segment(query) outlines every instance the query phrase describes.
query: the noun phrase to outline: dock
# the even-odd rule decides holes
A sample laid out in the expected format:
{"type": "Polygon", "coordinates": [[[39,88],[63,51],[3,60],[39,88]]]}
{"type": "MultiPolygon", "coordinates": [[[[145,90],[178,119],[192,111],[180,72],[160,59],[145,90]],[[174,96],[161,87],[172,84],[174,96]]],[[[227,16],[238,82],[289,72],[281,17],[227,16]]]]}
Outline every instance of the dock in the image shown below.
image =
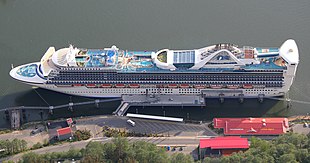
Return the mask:
{"type": "Polygon", "coordinates": [[[10,113],[11,119],[10,117],[11,125],[11,129],[14,129],[15,130],[20,128],[21,122],[21,115],[20,117],[21,111],[17,109],[13,109],[15,110],[11,110],[10,113]]]}
{"type": "Polygon", "coordinates": [[[182,106],[180,107],[187,106],[206,106],[204,96],[190,95],[157,95],[151,94],[149,95],[124,95],[123,94],[121,103],[117,109],[113,112],[114,115],[119,116],[124,116],[124,115],[131,106],[182,106]]]}

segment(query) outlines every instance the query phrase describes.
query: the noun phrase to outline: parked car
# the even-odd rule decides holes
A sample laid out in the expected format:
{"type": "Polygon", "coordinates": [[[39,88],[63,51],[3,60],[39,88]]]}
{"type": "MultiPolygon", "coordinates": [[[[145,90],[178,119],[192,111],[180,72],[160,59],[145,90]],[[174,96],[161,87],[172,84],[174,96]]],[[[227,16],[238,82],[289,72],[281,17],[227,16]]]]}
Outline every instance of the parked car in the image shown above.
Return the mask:
{"type": "Polygon", "coordinates": [[[35,135],[44,131],[44,127],[39,127],[41,128],[37,128],[31,131],[31,135],[35,135]]]}
{"type": "Polygon", "coordinates": [[[173,147],[171,151],[176,151],[176,147],[173,147]]]}
{"type": "Polygon", "coordinates": [[[305,124],[302,126],[307,127],[309,126],[308,123],[303,123],[305,124]]]}
{"type": "Polygon", "coordinates": [[[127,121],[128,125],[129,123],[133,128],[135,126],[135,122],[129,119],[127,121]]]}

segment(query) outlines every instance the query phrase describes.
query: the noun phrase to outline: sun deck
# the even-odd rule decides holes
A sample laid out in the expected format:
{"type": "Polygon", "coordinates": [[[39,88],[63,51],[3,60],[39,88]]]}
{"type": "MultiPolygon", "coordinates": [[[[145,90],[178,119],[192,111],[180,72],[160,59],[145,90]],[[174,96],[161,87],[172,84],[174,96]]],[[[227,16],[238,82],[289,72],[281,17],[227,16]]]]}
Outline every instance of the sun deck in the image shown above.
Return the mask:
{"type": "MultiPolygon", "coordinates": [[[[152,55],[155,51],[131,51],[98,49],[81,49],[77,55],[75,56],[75,60],[78,67],[84,67],[89,68],[93,67],[100,68],[112,68],[118,71],[123,72],[159,72],[163,71],[167,72],[171,72],[172,70],[167,70],[160,68],[153,62],[152,55]]],[[[275,56],[259,57],[259,64],[246,64],[238,69],[229,68],[225,68],[225,66],[216,68],[209,68],[203,67],[197,70],[192,70],[184,68],[179,68],[173,71],[177,71],[184,72],[182,71],[197,72],[205,71],[216,72],[224,72],[251,70],[256,70],[254,69],[263,70],[272,70],[270,69],[278,70],[285,69],[284,64],[279,64],[279,57],[275,56]]],[[[195,51],[184,51],[186,52],[178,51],[173,51],[173,57],[174,62],[179,63],[184,63],[188,62],[193,63],[195,62],[195,51]]],[[[166,61],[167,54],[163,55],[160,53],[161,60],[166,61]]],[[[261,53],[263,53],[263,51],[260,47],[256,49],[261,53]]],[[[269,50],[273,52],[278,52],[276,48],[269,50]]]]}
{"type": "Polygon", "coordinates": [[[154,67],[154,65],[151,58],[151,51],[129,51],[115,50],[93,49],[83,49],[75,56],[75,60],[78,67],[88,67],[86,68],[93,67],[102,68],[106,67],[108,68],[123,69],[134,70],[138,68],[149,68],[154,67]]]}
{"type": "Polygon", "coordinates": [[[286,69],[286,63],[279,54],[279,48],[260,48],[246,47],[240,48],[233,44],[218,44],[199,49],[187,50],[173,50],[165,49],[158,51],[130,51],[120,50],[114,46],[110,48],[98,49],[83,49],[75,48],[72,46],[58,50],[52,57],[53,61],[59,67],[88,68],[112,69],[121,72],[136,72],[140,73],[153,72],[212,72],[257,71],[267,71],[272,70],[281,71],[286,69]]]}

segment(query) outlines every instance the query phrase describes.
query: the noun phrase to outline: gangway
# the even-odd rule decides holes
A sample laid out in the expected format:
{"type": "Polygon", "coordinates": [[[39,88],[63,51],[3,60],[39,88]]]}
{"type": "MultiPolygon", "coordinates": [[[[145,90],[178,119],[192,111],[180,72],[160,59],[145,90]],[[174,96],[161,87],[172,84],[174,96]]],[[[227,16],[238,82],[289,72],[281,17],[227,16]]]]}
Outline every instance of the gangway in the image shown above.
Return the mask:
{"type": "Polygon", "coordinates": [[[130,106],[131,105],[127,102],[124,102],[122,101],[118,108],[112,113],[118,116],[123,116],[129,108],[130,106]]]}
{"type": "Polygon", "coordinates": [[[123,116],[129,108],[129,107],[134,106],[141,106],[145,107],[150,106],[181,106],[179,107],[188,106],[199,106],[204,107],[205,105],[205,101],[204,96],[196,95],[169,95],[151,94],[148,94],[144,95],[123,95],[121,99],[121,103],[117,109],[113,112],[114,115],[119,116],[123,116]]]}

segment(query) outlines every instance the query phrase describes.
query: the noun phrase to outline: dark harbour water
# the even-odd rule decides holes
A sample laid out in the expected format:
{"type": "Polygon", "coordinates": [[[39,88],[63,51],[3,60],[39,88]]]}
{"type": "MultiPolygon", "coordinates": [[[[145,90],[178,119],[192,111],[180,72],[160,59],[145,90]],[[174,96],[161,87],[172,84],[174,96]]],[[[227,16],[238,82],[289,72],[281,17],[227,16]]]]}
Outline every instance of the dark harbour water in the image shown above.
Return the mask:
{"type": "MultiPolygon", "coordinates": [[[[0,70],[0,108],[16,106],[43,106],[63,104],[69,102],[69,96],[41,89],[36,89],[11,79],[8,74],[12,64],[17,65],[40,60],[47,48],[52,45],[58,48],[65,47],[71,44],[79,47],[96,48],[108,47],[115,45],[123,49],[138,50],[156,50],[164,48],[177,49],[189,49],[203,47],[214,43],[227,42],[243,45],[278,47],[288,38],[294,38],[299,46],[300,62],[295,81],[289,93],[290,99],[302,101],[310,101],[310,57],[309,53],[310,49],[310,1],[306,0],[295,1],[291,0],[262,0],[258,1],[252,0],[220,0],[216,1],[200,0],[191,1],[187,0],[116,0],[112,1],[104,0],[69,0],[65,1],[59,0],[29,0],[25,1],[11,0],[0,0],[0,55],[1,59],[0,70]]],[[[304,114],[310,112],[309,104],[293,101],[291,109],[287,109],[285,101],[267,100],[262,104],[258,103],[256,99],[246,100],[243,104],[239,104],[237,100],[227,99],[224,104],[220,104],[217,99],[208,99],[206,108],[194,107],[179,108],[157,107],[152,108],[132,107],[128,112],[132,112],[181,117],[198,120],[208,120],[214,117],[265,116],[286,116],[304,114]]],[[[120,102],[112,102],[101,104],[99,109],[92,105],[81,107],[75,107],[73,113],[65,109],[55,111],[52,116],[40,111],[24,111],[24,122],[50,118],[81,116],[96,114],[110,114],[120,102]]],[[[0,128],[7,127],[8,125],[4,112],[0,112],[0,128]]],[[[89,101],[89,98],[71,97],[73,102],[89,101]]]]}

